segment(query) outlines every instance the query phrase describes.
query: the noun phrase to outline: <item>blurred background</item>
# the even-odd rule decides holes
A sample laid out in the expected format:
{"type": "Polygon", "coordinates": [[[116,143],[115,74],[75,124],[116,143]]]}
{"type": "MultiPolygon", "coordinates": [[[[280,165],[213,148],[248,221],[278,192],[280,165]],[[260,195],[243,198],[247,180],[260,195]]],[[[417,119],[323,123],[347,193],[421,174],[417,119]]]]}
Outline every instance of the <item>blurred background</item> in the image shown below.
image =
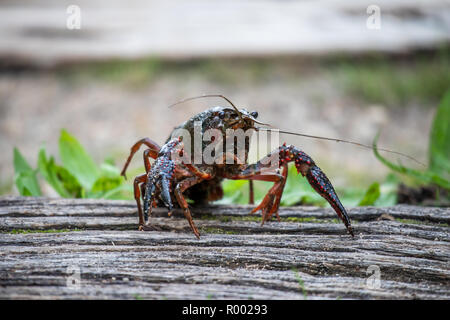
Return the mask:
{"type": "MultiPolygon", "coordinates": [[[[437,108],[450,86],[450,3],[446,0],[411,0],[283,1],[267,0],[233,1],[194,0],[156,1],[132,0],[126,1],[2,0],[0,4],[0,187],[0,194],[23,194],[14,182],[15,165],[12,148],[17,147],[32,169],[38,168],[38,151],[44,144],[47,156],[53,155],[57,163],[62,161],[58,143],[63,128],[77,139],[97,165],[105,161],[115,167],[122,166],[133,143],[146,136],[162,144],[174,127],[205,108],[225,103],[217,99],[198,100],[168,109],[167,106],[181,99],[206,93],[224,94],[238,106],[259,111],[259,119],[277,128],[315,135],[352,140],[370,145],[380,130],[379,146],[409,154],[425,164],[429,161],[430,131],[437,108]]],[[[350,145],[283,135],[282,140],[300,147],[314,159],[339,190],[355,190],[359,200],[375,182],[383,186],[392,172],[369,150],[350,145]]],[[[58,195],[41,173],[35,171],[43,195],[58,195]]],[[[425,170],[413,161],[384,153],[386,158],[416,170],[425,170]]],[[[132,163],[129,176],[143,172],[140,154],[132,163]]],[[[396,174],[395,181],[418,187],[420,181],[396,174]]],[[[133,183],[128,179],[127,188],[133,183]]]]}

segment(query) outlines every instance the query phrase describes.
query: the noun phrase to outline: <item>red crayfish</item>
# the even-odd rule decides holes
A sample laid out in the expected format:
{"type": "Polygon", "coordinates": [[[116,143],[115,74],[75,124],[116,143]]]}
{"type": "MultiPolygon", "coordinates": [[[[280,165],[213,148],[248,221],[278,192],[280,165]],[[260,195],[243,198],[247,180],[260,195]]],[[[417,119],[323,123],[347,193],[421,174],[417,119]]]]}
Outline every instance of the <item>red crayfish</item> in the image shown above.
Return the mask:
{"type": "MultiPolygon", "coordinates": [[[[254,124],[264,124],[257,120],[259,114],[255,111],[249,112],[244,109],[239,109],[228,99],[221,95],[205,95],[201,97],[219,97],[224,99],[232,106],[228,107],[214,107],[195,115],[175,129],[170,137],[162,147],[155,142],[148,138],[141,139],[132,146],[130,154],[121,173],[125,178],[125,173],[132,158],[142,145],[148,147],[143,154],[146,173],[136,177],[134,181],[134,194],[137,205],[139,217],[139,230],[151,230],[147,222],[153,208],[159,201],[167,207],[170,215],[175,202],[181,207],[195,236],[199,238],[200,234],[193,221],[186,197],[197,203],[219,200],[223,195],[221,184],[223,179],[239,179],[269,181],[274,183],[262,201],[252,212],[262,211],[262,224],[270,219],[274,213],[279,220],[278,211],[288,172],[288,163],[293,162],[298,172],[306,178],[315,191],[328,201],[344,224],[350,234],[354,236],[349,216],[328,178],[316,164],[312,158],[300,149],[292,145],[283,144],[271,152],[264,158],[253,164],[247,164],[249,148],[249,138],[241,148],[235,145],[224,153],[220,153],[220,160],[212,163],[203,160],[195,163],[194,150],[195,142],[189,146],[177,132],[183,130],[194,137],[197,129],[203,135],[212,128],[224,136],[211,136],[208,142],[225,145],[227,130],[259,130],[254,124]],[[271,161],[276,158],[277,170],[269,170],[271,161]],[[244,155],[240,162],[238,155],[240,151],[244,155]],[[150,164],[150,158],[155,159],[154,163],[150,164]]],[[[207,151],[208,144],[201,138],[200,149],[201,153],[207,151]]],[[[253,202],[252,184],[250,184],[250,203],[253,202]]],[[[183,102],[195,98],[190,98],[179,102],[183,102]]]]}

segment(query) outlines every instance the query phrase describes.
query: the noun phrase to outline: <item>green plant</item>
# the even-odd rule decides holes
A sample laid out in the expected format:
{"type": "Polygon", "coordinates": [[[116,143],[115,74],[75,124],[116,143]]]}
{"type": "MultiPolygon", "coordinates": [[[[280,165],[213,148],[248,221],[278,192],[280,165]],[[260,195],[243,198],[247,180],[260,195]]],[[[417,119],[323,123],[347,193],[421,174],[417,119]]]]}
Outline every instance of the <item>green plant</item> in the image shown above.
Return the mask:
{"type": "Polygon", "coordinates": [[[297,281],[300,289],[303,295],[305,300],[307,299],[307,292],[304,285],[304,282],[300,275],[298,271],[294,266],[292,269],[292,270],[297,281]]]}
{"type": "Polygon", "coordinates": [[[37,170],[31,168],[25,159],[21,154],[17,148],[14,148],[13,155],[13,160],[15,173],[14,178],[15,183],[20,194],[26,196],[41,196],[41,191],[38,183],[37,176],[37,170]]]}
{"type": "Polygon", "coordinates": [[[450,90],[448,90],[438,107],[436,114],[434,118],[430,134],[429,151],[428,153],[429,165],[427,169],[423,171],[406,167],[400,163],[396,164],[381,156],[377,149],[378,134],[375,138],[373,144],[375,156],[385,165],[393,171],[407,176],[423,184],[434,184],[446,190],[450,190],[450,90]]]}
{"type": "Polygon", "coordinates": [[[118,168],[114,166],[111,161],[105,161],[98,167],[79,142],[71,135],[67,131],[63,129],[59,139],[59,151],[62,165],[56,164],[54,157],[47,157],[46,152],[44,147],[41,148],[38,155],[37,169],[32,169],[17,148],[14,149],[14,160],[13,158],[15,173],[14,180],[20,194],[26,196],[38,196],[42,195],[38,179],[38,174],[43,177],[52,188],[62,197],[69,198],[73,197],[78,198],[95,198],[118,199],[131,198],[131,187],[125,184],[118,168]]]}

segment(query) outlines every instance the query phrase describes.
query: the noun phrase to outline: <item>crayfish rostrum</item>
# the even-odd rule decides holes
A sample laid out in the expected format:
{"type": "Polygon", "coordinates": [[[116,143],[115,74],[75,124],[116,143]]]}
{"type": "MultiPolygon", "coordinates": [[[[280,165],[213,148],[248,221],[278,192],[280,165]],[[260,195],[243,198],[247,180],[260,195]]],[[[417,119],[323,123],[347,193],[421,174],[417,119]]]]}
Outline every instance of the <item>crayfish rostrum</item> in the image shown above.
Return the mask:
{"type": "MultiPolygon", "coordinates": [[[[275,182],[262,201],[252,212],[262,211],[262,225],[275,214],[279,221],[278,211],[288,172],[288,163],[293,161],[299,174],[305,177],[316,192],[328,201],[345,225],[349,233],[354,236],[349,216],[340,201],[330,181],[310,156],[295,146],[283,144],[271,152],[267,156],[253,164],[247,163],[250,144],[247,138],[242,146],[231,143],[231,149],[227,144],[224,152],[211,152],[211,145],[223,146],[230,141],[228,134],[240,129],[244,132],[258,129],[254,124],[264,124],[257,120],[258,113],[236,108],[227,98],[221,95],[209,95],[223,98],[230,103],[231,107],[214,107],[195,115],[176,128],[170,137],[162,147],[148,138],[141,139],[132,146],[130,154],[121,173],[125,178],[125,173],[132,158],[142,145],[148,147],[143,154],[146,173],[136,177],[134,181],[134,191],[139,217],[139,230],[151,230],[147,221],[151,213],[152,207],[160,203],[167,207],[170,215],[176,203],[181,207],[195,236],[199,238],[200,234],[193,221],[186,197],[197,203],[219,200],[223,195],[221,184],[223,179],[244,179],[250,181],[250,187],[253,180],[275,182]],[[195,149],[196,141],[185,141],[186,134],[194,138],[199,132],[202,137],[197,145],[200,151],[214,154],[214,161],[196,157],[195,149]],[[275,171],[273,159],[276,159],[275,171]],[[155,160],[151,165],[150,158],[155,160]]],[[[253,194],[251,187],[250,198],[252,204],[253,194]]]]}

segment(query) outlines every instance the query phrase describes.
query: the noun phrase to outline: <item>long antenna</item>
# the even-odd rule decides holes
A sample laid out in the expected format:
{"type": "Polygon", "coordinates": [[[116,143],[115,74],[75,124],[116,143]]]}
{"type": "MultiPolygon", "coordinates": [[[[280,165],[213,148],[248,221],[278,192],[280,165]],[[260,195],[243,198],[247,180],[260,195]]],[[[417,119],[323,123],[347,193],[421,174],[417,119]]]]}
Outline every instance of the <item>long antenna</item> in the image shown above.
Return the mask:
{"type": "MultiPolygon", "coordinates": [[[[356,145],[362,147],[373,150],[376,149],[372,146],[367,145],[357,142],[340,139],[325,137],[305,134],[286,131],[282,130],[257,127],[256,130],[275,131],[277,131],[281,133],[288,134],[305,137],[310,138],[325,140],[339,142],[356,145]]],[[[425,167],[426,165],[412,157],[406,154],[399,152],[382,148],[377,148],[378,150],[395,154],[405,157],[425,167]]]]}
{"type": "Polygon", "coordinates": [[[223,95],[219,94],[204,94],[200,96],[196,96],[184,99],[169,105],[169,109],[170,108],[176,105],[189,101],[202,98],[215,97],[221,98],[227,101],[237,112],[241,120],[242,120],[242,116],[240,111],[239,110],[228,98],[223,95]]]}
{"type": "MultiPolygon", "coordinates": [[[[281,133],[294,135],[304,137],[325,140],[345,143],[354,145],[373,150],[376,149],[372,146],[366,145],[361,143],[347,140],[333,138],[304,134],[275,129],[271,129],[259,127],[254,127],[255,130],[277,131],[281,133]]],[[[223,95],[219,94],[204,94],[200,96],[196,96],[184,99],[169,105],[169,108],[182,103],[193,100],[202,98],[215,97],[221,98],[225,100],[237,111],[240,118],[242,121],[242,114],[234,104],[228,98],[223,95]]],[[[387,149],[381,148],[377,148],[378,150],[399,155],[407,158],[425,167],[426,165],[412,157],[406,154],[399,152],[387,149]]],[[[263,124],[269,126],[271,125],[265,124],[263,124]]]]}

